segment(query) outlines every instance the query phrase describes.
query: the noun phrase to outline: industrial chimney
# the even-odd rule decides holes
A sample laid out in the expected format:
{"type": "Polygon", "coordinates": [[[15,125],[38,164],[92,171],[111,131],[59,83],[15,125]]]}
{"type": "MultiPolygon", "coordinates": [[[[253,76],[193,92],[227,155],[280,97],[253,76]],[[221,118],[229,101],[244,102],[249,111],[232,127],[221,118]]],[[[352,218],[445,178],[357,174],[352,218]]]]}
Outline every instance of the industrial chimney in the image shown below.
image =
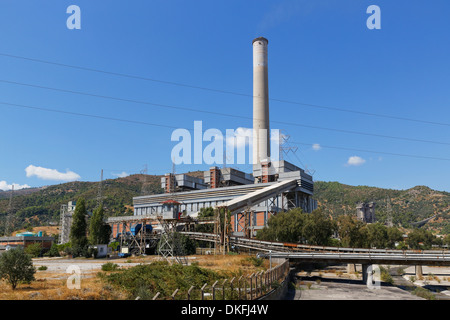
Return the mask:
{"type": "Polygon", "coordinates": [[[253,164],[259,165],[262,163],[266,163],[269,161],[270,153],[269,106],[268,87],[268,53],[267,49],[268,41],[265,37],[258,37],[252,41],[253,49],[253,164]]]}

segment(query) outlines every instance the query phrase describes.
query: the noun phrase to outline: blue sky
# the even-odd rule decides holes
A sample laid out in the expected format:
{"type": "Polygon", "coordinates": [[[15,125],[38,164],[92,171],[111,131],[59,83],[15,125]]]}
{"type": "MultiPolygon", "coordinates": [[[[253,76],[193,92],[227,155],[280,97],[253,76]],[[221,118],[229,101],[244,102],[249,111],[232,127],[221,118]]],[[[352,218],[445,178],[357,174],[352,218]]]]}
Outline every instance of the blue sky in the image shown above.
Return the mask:
{"type": "MultiPolygon", "coordinates": [[[[450,3],[446,0],[396,0],[331,0],[163,1],[47,0],[43,1],[1,0],[0,8],[0,188],[50,185],[72,180],[97,181],[103,168],[105,178],[141,172],[147,164],[149,174],[163,174],[172,171],[171,152],[176,143],[170,140],[174,128],[193,129],[195,120],[203,122],[203,129],[214,128],[221,130],[252,127],[252,39],[264,35],[269,41],[270,126],[290,136],[291,145],[299,148],[296,153],[285,154],[285,159],[314,173],[314,180],[337,181],[352,185],[364,185],[400,189],[423,185],[450,192],[450,36],[448,22],[450,3]],[[381,30],[369,30],[366,25],[368,6],[374,4],[381,8],[381,30]],[[66,8],[77,4],[81,10],[81,30],[68,30],[66,8]],[[151,81],[42,63],[36,60],[100,70],[156,80],[151,81]],[[42,108],[62,111],[67,113],[49,112],[42,108]],[[207,111],[193,113],[185,108],[207,111]],[[229,117],[213,113],[235,115],[229,117]]],[[[176,172],[206,170],[210,165],[176,165],[176,172]]],[[[251,171],[251,165],[234,165],[242,170],[251,171]]]]}

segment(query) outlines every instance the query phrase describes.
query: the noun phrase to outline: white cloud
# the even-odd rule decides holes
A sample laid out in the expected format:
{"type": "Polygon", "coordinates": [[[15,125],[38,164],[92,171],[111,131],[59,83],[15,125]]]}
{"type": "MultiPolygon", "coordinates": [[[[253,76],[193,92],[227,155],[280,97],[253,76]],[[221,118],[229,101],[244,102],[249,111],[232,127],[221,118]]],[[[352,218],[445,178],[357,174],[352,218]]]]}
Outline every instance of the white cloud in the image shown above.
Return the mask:
{"type": "Polygon", "coordinates": [[[26,188],[30,188],[30,186],[26,184],[22,185],[17,184],[15,183],[9,184],[5,181],[0,181],[0,190],[6,191],[11,190],[14,185],[14,190],[17,190],[26,188]]]}
{"type": "Polygon", "coordinates": [[[316,151],[320,150],[321,148],[320,144],[313,144],[312,147],[313,150],[316,151]]]}
{"type": "Polygon", "coordinates": [[[130,175],[130,174],[124,171],[121,173],[112,173],[112,175],[117,177],[120,178],[126,177],[130,175]]]}
{"type": "Polygon", "coordinates": [[[347,162],[348,167],[349,166],[359,166],[365,163],[367,161],[362,158],[358,156],[350,156],[347,162]]]}
{"type": "Polygon", "coordinates": [[[73,181],[78,180],[81,178],[78,174],[72,171],[67,170],[66,173],[64,173],[60,172],[55,169],[51,169],[30,165],[24,170],[26,171],[26,175],[27,177],[31,177],[35,176],[38,178],[45,180],[69,181],[73,181]]]}

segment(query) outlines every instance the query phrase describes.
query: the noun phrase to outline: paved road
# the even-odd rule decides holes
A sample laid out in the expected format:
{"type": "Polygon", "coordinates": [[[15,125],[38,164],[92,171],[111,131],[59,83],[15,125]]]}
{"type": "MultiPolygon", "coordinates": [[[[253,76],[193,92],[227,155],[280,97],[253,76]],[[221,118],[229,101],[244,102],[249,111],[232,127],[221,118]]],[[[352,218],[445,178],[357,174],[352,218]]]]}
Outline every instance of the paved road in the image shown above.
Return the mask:
{"type": "Polygon", "coordinates": [[[97,260],[87,259],[81,259],[53,258],[35,258],[33,260],[33,264],[37,269],[41,266],[46,266],[48,272],[67,273],[67,269],[70,266],[75,266],[79,267],[80,271],[83,272],[97,271],[101,270],[102,265],[108,262],[111,262],[117,264],[121,267],[129,267],[134,266],[140,263],[128,263],[123,259],[107,259],[109,260],[101,259],[97,260]]]}

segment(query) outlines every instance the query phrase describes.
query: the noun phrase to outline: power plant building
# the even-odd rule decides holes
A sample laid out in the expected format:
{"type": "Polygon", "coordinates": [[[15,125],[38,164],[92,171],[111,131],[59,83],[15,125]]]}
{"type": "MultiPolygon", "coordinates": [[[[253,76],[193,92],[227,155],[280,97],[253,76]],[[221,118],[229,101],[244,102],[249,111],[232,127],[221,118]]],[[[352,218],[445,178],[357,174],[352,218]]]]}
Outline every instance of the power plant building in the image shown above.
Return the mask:
{"type": "Polygon", "coordinates": [[[161,180],[161,186],[166,193],[162,194],[133,197],[134,217],[156,216],[164,211],[164,203],[170,200],[176,200],[180,205],[179,209],[184,215],[195,217],[202,208],[219,207],[225,208],[232,213],[231,221],[232,233],[237,236],[244,235],[244,220],[250,231],[249,236],[254,236],[257,230],[263,228],[272,215],[295,208],[300,208],[307,212],[311,212],[317,208],[317,202],[312,198],[314,189],[313,178],[302,169],[284,160],[272,161],[270,146],[268,77],[268,40],[261,37],[252,40],[253,49],[253,174],[246,173],[233,168],[224,168],[212,167],[203,173],[203,177],[192,177],[187,174],[166,174],[161,180]]]}

